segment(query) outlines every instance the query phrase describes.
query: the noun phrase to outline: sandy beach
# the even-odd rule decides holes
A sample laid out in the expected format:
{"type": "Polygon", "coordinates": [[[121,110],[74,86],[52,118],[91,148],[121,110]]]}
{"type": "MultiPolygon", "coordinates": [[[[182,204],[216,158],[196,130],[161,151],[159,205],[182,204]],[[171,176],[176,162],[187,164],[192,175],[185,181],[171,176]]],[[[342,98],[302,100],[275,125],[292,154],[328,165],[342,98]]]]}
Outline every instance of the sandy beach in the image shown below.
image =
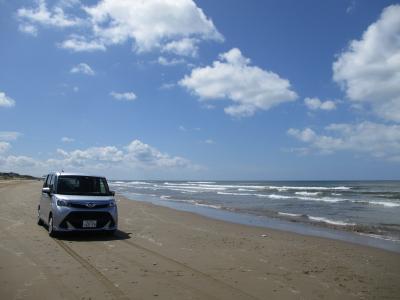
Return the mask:
{"type": "Polygon", "coordinates": [[[118,197],[119,215],[119,230],[114,237],[102,235],[64,235],[57,239],[51,239],[44,228],[36,225],[36,210],[42,183],[37,181],[2,181],[0,187],[0,299],[7,299],[400,299],[400,254],[383,250],[327,239],[299,235],[287,232],[228,223],[141,202],[133,201],[118,197]]]}

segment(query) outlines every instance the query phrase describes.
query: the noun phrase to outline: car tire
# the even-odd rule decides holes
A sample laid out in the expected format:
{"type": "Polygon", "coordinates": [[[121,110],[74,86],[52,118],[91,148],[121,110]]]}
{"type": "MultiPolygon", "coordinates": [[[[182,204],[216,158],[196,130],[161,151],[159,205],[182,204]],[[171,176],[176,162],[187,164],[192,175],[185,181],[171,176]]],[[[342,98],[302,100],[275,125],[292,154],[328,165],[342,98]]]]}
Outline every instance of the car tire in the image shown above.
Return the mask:
{"type": "Polygon", "coordinates": [[[54,229],[53,224],[53,217],[50,215],[48,223],[48,233],[50,237],[56,237],[57,233],[54,229]]]}
{"type": "Polygon", "coordinates": [[[37,218],[37,223],[39,226],[43,226],[44,224],[43,220],[40,218],[40,207],[38,207],[37,218]]]}

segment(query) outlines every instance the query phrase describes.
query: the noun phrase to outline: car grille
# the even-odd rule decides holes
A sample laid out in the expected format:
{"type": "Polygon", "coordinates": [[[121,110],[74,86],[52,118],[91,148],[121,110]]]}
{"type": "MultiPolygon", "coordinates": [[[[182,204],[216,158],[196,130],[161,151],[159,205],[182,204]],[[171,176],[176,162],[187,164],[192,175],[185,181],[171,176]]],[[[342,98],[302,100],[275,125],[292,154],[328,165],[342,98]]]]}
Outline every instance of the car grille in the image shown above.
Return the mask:
{"type": "Polygon", "coordinates": [[[109,227],[114,227],[115,223],[111,215],[107,212],[70,212],[61,223],[60,226],[62,228],[68,228],[67,222],[68,222],[73,226],[78,229],[85,229],[87,228],[83,228],[83,220],[97,220],[96,229],[102,228],[109,222],[109,227]]]}
{"type": "Polygon", "coordinates": [[[104,204],[105,203],[78,203],[70,202],[68,206],[75,208],[86,209],[95,209],[102,208],[106,208],[110,205],[108,203],[104,204]],[[91,205],[88,205],[89,204],[91,205]]]}

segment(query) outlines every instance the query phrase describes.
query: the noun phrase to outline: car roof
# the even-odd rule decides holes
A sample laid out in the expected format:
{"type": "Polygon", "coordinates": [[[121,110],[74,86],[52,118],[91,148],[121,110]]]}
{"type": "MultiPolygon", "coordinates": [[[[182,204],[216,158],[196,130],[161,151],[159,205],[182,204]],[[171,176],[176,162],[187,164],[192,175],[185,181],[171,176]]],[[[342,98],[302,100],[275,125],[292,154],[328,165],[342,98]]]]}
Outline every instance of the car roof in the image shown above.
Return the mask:
{"type": "Polygon", "coordinates": [[[69,172],[53,172],[49,174],[53,174],[57,176],[81,176],[98,177],[105,178],[105,176],[100,175],[96,175],[85,173],[69,172]]]}

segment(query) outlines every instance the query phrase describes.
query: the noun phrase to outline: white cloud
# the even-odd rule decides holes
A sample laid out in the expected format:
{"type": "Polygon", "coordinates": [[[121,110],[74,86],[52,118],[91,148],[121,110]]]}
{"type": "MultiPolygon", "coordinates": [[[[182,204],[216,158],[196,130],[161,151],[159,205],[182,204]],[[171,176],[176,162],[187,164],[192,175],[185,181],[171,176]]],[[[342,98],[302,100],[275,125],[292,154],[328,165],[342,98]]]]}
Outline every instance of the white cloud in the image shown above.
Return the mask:
{"type": "Polygon", "coordinates": [[[148,169],[161,168],[188,168],[193,166],[189,160],[176,156],[171,156],[165,153],[160,152],[159,150],[138,140],[134,140],[130,143],[121,149],[114,146],[92,147],[82,150],[66,151],[62,149],[57,149],[57,153],[61,155],[63,159],[52,159],[50,163],[57,166],[69,168],[78,167],[84,168],[90,166],[90,164],[99,164],[106,168],[106,166],[111,167],[140,168],[148,169]]]}
{"type": "Polygon", "coordinates": [[[132,101],[136,99],[137,97],[133,92],[129,92],[119,93],[112,91],[110,94],[114,99],[119,100],[132,101]]]}
{"type": "Polygon", "coordinates": [[[186,61],[183,59],[175,59],[177,58],[172,59],[168,59],[162,56],[160,56],[157,61],[160,65],[167,66],[172,66],[180,64],[184,64],[186,61]]]}
{"type": "Polygon", "coordinates": [[[192,164],[187,159],[177,156],[173,157],[165,153],[160,152],[159,150],[153,147],[138,140],[134,140],[127,146],[125,148],[127,152],[125,156],[125,159],[141,166],[151,167],[170,168],[183,168],[192,167],[192,164]]]}
{"type": "Polygon", "coordinates": [[[30,171],[32,167],[38,167],[43,165],[43,163],[34,159],[34,158],[29,157],[25,156],[18,156],[10,155],[6,157],[4,157],[0,156],[0,165],[4,170],[8,170],[12,171],[15,170],[19,171],[21,167],[22,168],[28,171],[29,169],[30,171]]]}
{"type": "Polygon", "coordinates": [[[75,141],[75,139],[68,137],[62,137],[61,140],[63,143],[70,143],[75,141]]]}
{"type": "Polygon", "coordinates": [[[33,36],[37,36],[38,32],[37,27],[31,24],[20,24],[18,28],[20,32],[22,32],[33,36]]]}
{"type": "Polygon", "coordinates": [[[198,41],[197,39],[189,38],[183,38],[183,39],[167,43],[162,49],[163,52],[167,52],[182,56],[187,56],[196,57],[198,54],[198,47],[197,45],[198,41]]]}
{"type": "Polygon", "coordinates": [[[5,142],[0,142],[0,169],[14,171],[19,171],[24,173],[39,174],[48,172],[50,170],[73,170],[83,172],[121,172],[127,174],[140,171],[153,171],[162,172],[166,174],[173,171],[180,172],[184,170],[198,170],[200,167],[191,163],[189,160],[178,156],[172,156],[138,140],[134,140],[126,146],[119,148],[115,146],[93,147],[68,151],[61,149],[57,149],[56,156],[43,160],[25,156],[6,155],[4,154],[11,146],[5,142]]]}
{"type": "Polygon", "coordinates": [[[13,131],[0,131],[0,154],[2,154],[8,151],[11,147],[10,141],[15,141],[21,134],[21,133],[13,131]]]}
{"type": "Polygon", "coordinates": [[[383,119],[400,122],[400,44],[399,40],[400,30],[400,5],[393,5],[384,9],[380,17],[375,23],[371,24],[363,34],[361,40],[352,40],[347,50],[343,52],[333,64],[334,80],[340,84],[345,91],[348,98],[352,101],[363,104],[370,105],[375,113],[383,119]]]}
{"type": "Polygon", "coordinates": [[[95,74],[94,70],[87,64],[85,63],[81,63],[71,68],[70,73],[78,73],[87,75],[91,75],[91,76],[95,75],[95,74]]]}
{"type": "Polygon", "coordinates": [[[2,141],[0,141],[0,154],[7,152],[10,148],[11,147],[10,143],[2,141]]]}
{"type": "Polygon", "coordinates": [[[295,137],[301,141],[304,142],[310,142],[315,139],[316,135],[316,134],[312,129],[308,128],[301,130],[291,128],[288,130],[288,134],[295,137]]]}
{"type": "Polygon", "coordinates": [[[79,4],[82,2],[79,0],[60,0],[58,1],[59,7],[66,8],[74,7],[74,6],[79,4]]]}
{"type": "Polygon", "coordinates": [[[80,25],[82,21],[78,18],[65,15],[63,8],[60,6],[54,6],[50,11],[47,7],[45,0],[37,0],[37,7],[33,8],[22,8],[18,9],[17,14],[22,23],[22,26],[33,26],[32,23],[44,25],[64,28],[65,27],[70,27],[80,25]]]}
{"type": "Polygon", "coordinates": [[[215,144],[215,141],[211,139],[208,139],[204,141],[204,143],[209,144],[215,144]]]}
{"type": "Polygon", "coordinates": [[[318,98],[315,98],[317,97],[311,98],[308,97],[304,99],[305,105],[311,110],[328,110],[326,111],[335,110],[336,108],[336,104],[334,101],[330,100],[322,101],[318,98]]]}
{"type": "Polygon", "coordinates": [[[288,130],[288,134],[309,145],[310,148],[316,150],[321,153],[326,154],[342,151],[350,151],[356,153],[364,153],[377,158],[395,161],[400,161],[400,125],[387,125],[369,122],[363,122],[356,124],[331,124],[325,128],[326,134],[318,134],[313,130],[309,128],[302,130],[292,128],[288,130]]]}
{"type": "Polygon", "coordinates": [[[171,89],[177,85],[174,83],[165,83],[161,85],[160,89],[162,89],[166,90],[171,89]]]}
{"type": "Polygon", "coordinates": [[[62,42],[57,45],[62,48],[74,51],[89,51],[105,50],[108,46],[121,44],[131,40],[134,51],[145,52],[156,50],[182,56],[196,56],[198,51],[198,44],[202,41],[206,40],[223,41],[223,37],[215,27],[213,23],[196,4],[193,0],[101,0],[91,6],[79,5],[81,1],[70,1],[64,0],[58,1],[49,9],[45,0],[37,0],[36,6],[32,8],[21,7],[17,13],[20,23],[20,30],[26,33],[37,34],[37,25],[43,25],[49,27],[68,28],[79,27],[77,31],[62,42]]]}
{"type": "Polygon", "coordinates": [[[82,166],[86,164],[84,163],[89,163],[94,161],[105,162],[117,162],[122,161],[123,157],[123,152],[114,146],[107,146],[103,147],[91,147],[84,150],[76,150],[69,152],[61,149],[57,149],[57,153],[61,154],[64,158],[61,162],[67,165],[72,166],[82,166]]]}
{"type": "Polygon", "coordinates": [[[139,52],[144,52],[159,49],[181,55],[191,55],[197,51],[195,45],[197,41],[210,39],[219,41],[223,40],[222,35],[218,32],[213,23],[192,0],[167,0],[163,1],[155,0],[103,0],[95,5],[84,7],[92,25],[92,39],[105,46],[117,44],[121,44],[129,40],[133,41],[134,49],[139,52]],[[191,39],[187,41],[184,39],[191,39]]]}
{"type": "Polygon", "coordinates": [[[128,167],[155,168],[182,168],[190,167],[191,163],[186,159],[176,156],[171,156],[165,153],[160,152],[159,150],[138,140],[134,140],[121,150],[114,146],[93,147],[82,150],[66,151],[62,149],[58,149],[57,151],[63,158],[59,160],[52,160],[51,163],[70,167],[83,167],[95,162],[110,166],[121,165],[128,167]]]}
{"type": "Polygon", "coordinates": [[[0,134],[0,141],[12,141],[17,139],[21,134],[22,133],[11,131],[1,131],[0,134]]]}
{"type": "Polygon", "coordinates": [[[65,49],[71,50],[75,52],[87,52],[100,51],[104,51],[107,49],[106,48],[101,42],[94,40],[87,41],[85,37],[74,35],[72,35],[66,40],[61,43],[58,44],[59,47],[65,49]]]}
{"type": "Polygon", "coordinates": [[[215,99],[227,99],[232,100],[233,104],[225,108],[225,112],[230,115],[239,117],[250,116],[254,114],[257,110],[267,110],[276,105],[297,99],[297,94],[291,88],[289,81],[280,77],[275,73],[250,65],[250,59],[243,56],[239,49],[234,48],[229,51],[220,55],[220,60],[213,62],[212,66],[201,67],[193,69],[190,75],[185,76],[178,84],[185,87],[199,97],[204,101],[215,99]]]}
{"type": "Polygon", "coordinates": [[[3,92],[0,92],[0,107],[11,107],[15,106],[15,100],[8,96],[3,92]]]}
{"type": "Polygon", "coordinates": [[[349,14],[355,9],[356,5],[356,1],[354,0],[352,0],[349,5],[346,9],[346,13],[349,14]]]}

